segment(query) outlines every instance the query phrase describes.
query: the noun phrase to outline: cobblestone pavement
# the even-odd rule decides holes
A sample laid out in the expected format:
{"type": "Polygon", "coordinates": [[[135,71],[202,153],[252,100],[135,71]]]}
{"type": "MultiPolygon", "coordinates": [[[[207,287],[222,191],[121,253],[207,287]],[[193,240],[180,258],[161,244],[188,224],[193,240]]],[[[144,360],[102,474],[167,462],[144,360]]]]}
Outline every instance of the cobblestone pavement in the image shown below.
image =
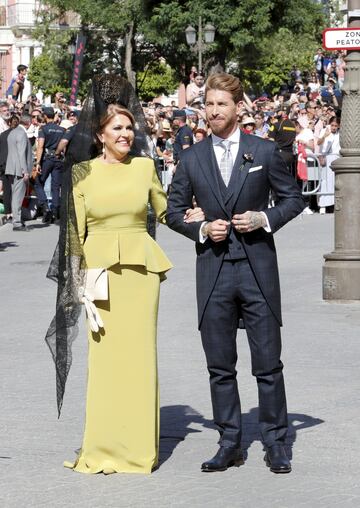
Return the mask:
{"type": "Polygon", "coordinates": [[[0,344],[0,507],[57,507],[74,506],[83,508],[199,507],[310,508],[360,507],[359,472],[359,408],[360,304],[324,303],[321,298],[321,281],[322,255],[333,248],[333,216],[301,216],[276,234],[282,286],[284,327],[283,332],[283,350],[290,422],[289,449],[293,458],[293,472],[289,475],[274,475],[265,467],[262,448],[257,430],[257,397],[256,384],[250,373],[249,351],[243,331],[239,332],[239,381],[244,417],[244,448],[248,450],[246,464],[223,473],[203,474],[199,469],[202,461],[212,456],[216,449],[217,433],[211,428],[211,409],[206,369],[196,324],[194,250],[191,242],[163,227],[159,228],[158,239],[175,265],[162,287],[158,337],[161,395],[161,467],[150,476],[130,475],[81,475],[62,467],[63,460],[71,459],[81,444],[84,413],[86,369],[86,339],[84,330],[74,344],[74,357],[61,419],[57,420],[54,366],[43,338],[54,311],[55,285],[44,277],[56,242],[57,226],[42,228],[40,223],[33,223],[34,229],[28,233],[14,233],[8,224],[0,228],[1,331],[0,344]]]}

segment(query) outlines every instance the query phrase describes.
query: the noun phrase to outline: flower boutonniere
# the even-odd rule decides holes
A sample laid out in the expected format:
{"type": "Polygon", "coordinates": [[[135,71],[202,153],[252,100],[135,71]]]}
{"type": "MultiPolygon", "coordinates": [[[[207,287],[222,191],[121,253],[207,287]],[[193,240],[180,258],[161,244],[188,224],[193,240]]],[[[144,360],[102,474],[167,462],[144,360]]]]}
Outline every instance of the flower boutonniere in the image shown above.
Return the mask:
{"type": "Polygon", "coordinates": [[[241,166],[240,165],[240,170],[241,172],[244,168],[246,163],[253,163],[254,161],[254,157],[252,153],[244,153],[243,156],[243,162],[241,166]]]}

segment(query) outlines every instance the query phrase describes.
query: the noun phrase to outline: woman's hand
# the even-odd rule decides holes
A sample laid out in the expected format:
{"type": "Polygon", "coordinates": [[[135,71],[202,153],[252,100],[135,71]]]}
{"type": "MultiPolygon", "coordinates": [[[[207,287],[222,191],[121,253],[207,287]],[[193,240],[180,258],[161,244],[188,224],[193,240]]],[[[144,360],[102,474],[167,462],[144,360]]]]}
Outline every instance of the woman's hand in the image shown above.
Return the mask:
{"type": "Polygon", "coordinates": [[[205,216],[203,210],[198,207],[194,207],[196,208],[186,210],[186,212],[184,216],[184,222],[186,223],[201,222],[205,220],[205,216]]]}

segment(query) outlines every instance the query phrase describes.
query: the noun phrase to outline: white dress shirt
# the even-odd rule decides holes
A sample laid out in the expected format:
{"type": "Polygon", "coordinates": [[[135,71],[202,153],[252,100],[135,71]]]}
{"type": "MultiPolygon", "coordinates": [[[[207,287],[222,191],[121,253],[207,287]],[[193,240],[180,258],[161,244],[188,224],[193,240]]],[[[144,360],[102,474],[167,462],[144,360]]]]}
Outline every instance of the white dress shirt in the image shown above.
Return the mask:
{"type": "MultiPolygon", "coordinates": [[[[224,156],[224,149],[221,143],[225,140],[213,134],[211,136],[213,147],[217,162],[219,168],[220,164],[223,154],[224,156]]],[[[231,142],[230,149],[234,164],[238,153],[240,140],[240,129],[238,129],[226,140],[231,142]]]]}

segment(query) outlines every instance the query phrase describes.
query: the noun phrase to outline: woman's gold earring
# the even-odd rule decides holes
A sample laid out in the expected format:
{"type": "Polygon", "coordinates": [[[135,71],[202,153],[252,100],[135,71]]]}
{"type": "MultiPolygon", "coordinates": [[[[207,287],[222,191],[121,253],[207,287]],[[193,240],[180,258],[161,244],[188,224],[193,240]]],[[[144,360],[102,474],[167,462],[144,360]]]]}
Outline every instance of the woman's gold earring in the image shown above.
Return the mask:
{"type": "Polygon", "coordinates": [[[102,152],[104,156],[105,159],[105,143],[103,142],[102,152]]]}

